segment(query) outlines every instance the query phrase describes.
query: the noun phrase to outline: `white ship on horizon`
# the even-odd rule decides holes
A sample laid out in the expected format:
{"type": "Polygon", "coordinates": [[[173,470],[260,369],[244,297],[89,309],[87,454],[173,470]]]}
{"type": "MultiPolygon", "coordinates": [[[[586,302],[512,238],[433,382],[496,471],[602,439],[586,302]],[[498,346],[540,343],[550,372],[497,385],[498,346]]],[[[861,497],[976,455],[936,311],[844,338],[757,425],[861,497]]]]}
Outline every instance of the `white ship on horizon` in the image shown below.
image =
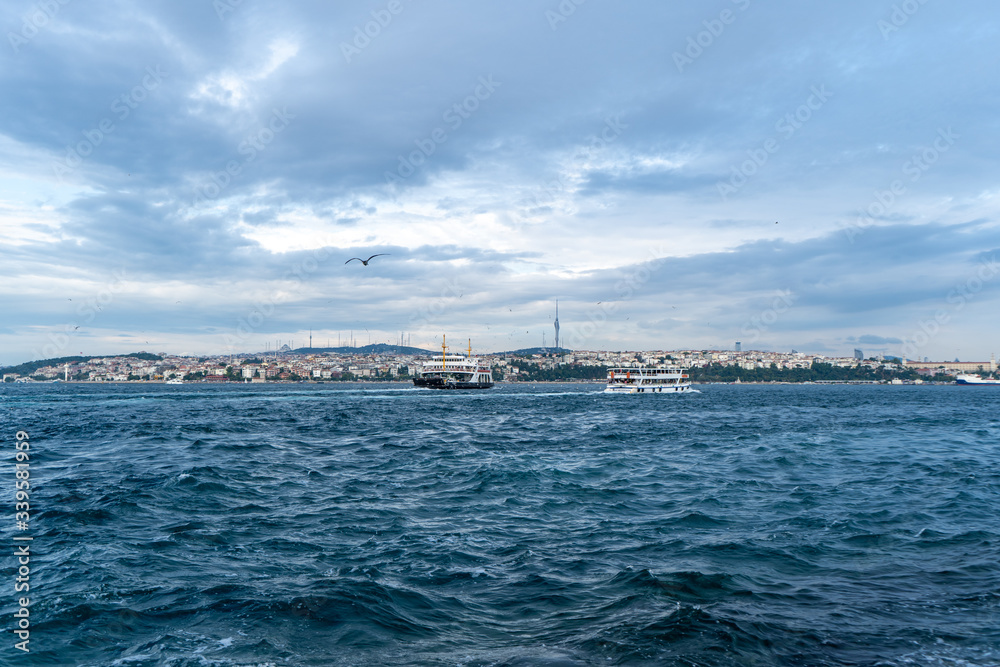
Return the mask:
{"type": "Polygon", "coordinates": [[[972,374],[957,374],[955,384],[958,385],[972,385],[981,386],[1000,385],[1000,380],[996,379],[988,378],[985,379],[978,375],[972,374]]]}

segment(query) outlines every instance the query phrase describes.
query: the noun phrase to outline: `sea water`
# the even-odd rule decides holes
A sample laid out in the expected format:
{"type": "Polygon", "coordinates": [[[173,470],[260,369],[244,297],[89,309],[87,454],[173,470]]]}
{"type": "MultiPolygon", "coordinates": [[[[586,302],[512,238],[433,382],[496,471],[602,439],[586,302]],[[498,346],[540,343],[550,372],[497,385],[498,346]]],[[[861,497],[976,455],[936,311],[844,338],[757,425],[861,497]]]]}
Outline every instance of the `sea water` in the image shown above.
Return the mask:
{"type": "Polygon", "coordinates": [[[691,395],[608,396],[593,384],[499,385],[492,390],[439,392],[397,384],[255,385],[7,385],[0,387],[1,521],[0,663],[51,665],[470,665],[999,665],[1000,656],[1000,389],[947,386],[703,386],[691,395]],[[30,523],[22,531],[15,525],[15,434],[20,430],[30,441],[30,523]],[[30,536],[30,594],[13,592],[19,569],[14,538],[30,536]],[[30,595],[30,654],[15,648],[20,596],[30,595]]]}

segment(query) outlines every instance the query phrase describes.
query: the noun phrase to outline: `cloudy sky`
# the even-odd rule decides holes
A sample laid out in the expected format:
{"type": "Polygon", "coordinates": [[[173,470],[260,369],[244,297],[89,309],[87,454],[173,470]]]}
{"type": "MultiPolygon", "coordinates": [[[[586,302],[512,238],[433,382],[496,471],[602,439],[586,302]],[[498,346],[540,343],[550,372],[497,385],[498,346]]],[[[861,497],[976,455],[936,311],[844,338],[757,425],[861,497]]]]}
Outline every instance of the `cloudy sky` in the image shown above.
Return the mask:
{"type": "Polygon", "coordinates": [[[214,354],[262,350],[274,342],[316,345],[397,341],[404,332],[412,344],[433,348],[443,334],[487,352],[552,343],[557,298],[563,346],[578,349],[754,348],[831,354],[885,354],[988,360],[1000,330],[1000,181],[1000,92],[996,84],[1000,39],[995,3],[984,0],[699,1],[513,0],[485,3],[384,0],[347,3],[207,0],[83,3],[78,0],[11,1],[0,7],[0,276],[0,365],[64,355],[136,351],[214,354]],[[368,266],[345,260],[379,253],[368,266]]]}

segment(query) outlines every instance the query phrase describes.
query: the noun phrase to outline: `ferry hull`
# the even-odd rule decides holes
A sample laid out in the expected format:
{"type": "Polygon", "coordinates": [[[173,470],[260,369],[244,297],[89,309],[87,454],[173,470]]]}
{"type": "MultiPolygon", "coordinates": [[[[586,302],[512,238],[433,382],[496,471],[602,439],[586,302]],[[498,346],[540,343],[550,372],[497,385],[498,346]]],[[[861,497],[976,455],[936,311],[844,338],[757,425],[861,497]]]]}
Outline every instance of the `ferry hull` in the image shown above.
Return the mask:
{"type": "Polygon", "coordinates": [[[414,386],[419,387],[437,389],[488,389],[494,386],[494,382],[471,382],[449,381],[437,377],[427,378],[418,377],[413,379],[414,386]]]}
{"type": "Polygon", "coordinates": [[[659,394],[667,394],[690,393],[694,391],[690,385],[679,385],[675,386],[649,386],[645,387],[627,386],[607,386],[603,392],[607,394],[638,394],[642,393],[659,394]]]}

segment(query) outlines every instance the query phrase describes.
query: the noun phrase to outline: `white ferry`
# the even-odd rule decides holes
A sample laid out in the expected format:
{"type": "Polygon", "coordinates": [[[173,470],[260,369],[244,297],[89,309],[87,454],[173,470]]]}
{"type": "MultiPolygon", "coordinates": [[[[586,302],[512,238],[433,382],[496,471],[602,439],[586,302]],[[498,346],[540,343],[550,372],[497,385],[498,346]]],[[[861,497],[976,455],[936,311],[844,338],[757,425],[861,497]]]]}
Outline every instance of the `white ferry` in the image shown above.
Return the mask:
{"type": "Polygon", "coordinates": [[[442,346],[442,354],[425,363],[413,380],[415,386],[419,387],[439,389],[486,389],[494,386],[492,371],[488,364],[472,356],[470,339],[467,355],[458,354],[448,355],[444,336],[442,346]]]}
{"type": "Polygon", "coordinates": [[[608,372],[607,385],[603,393],[618,394],[658,393],[689,393],[694,392],[685,369],[674,366],[652,367],[636,367],[611,368],[608,372]]]}
{"type": "Polygon", "coordinates": [[[985,379],[978,375],[970,374],[957,374],[955,383],[958,385],[975,385],[977,386],[1000,385],[1000,380],[989,378],[985,379]]]}

